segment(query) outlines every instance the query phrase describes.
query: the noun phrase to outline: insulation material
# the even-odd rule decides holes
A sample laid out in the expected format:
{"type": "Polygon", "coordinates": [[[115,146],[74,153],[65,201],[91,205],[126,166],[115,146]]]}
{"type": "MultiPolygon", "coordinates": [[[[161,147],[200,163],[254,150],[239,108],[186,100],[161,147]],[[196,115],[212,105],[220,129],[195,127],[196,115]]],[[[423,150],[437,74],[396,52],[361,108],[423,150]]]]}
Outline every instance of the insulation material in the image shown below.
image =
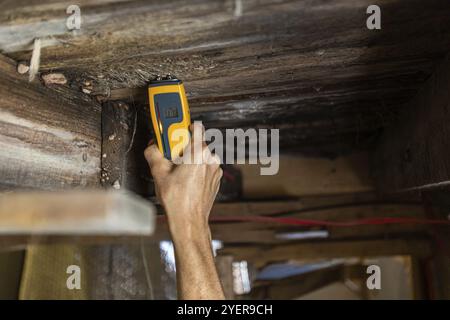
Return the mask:
{"type": "Polygon", "coordinates": [[[20,290],[20,299],[111,299],[115,300],[120,299],[130,300],[139,299],[167,299],[165,291],[161,289],[161,262],[159,258],[159,250],[156,244],[149,243],[142,244],[90,246],[62,245],[37,245],[29,246],[26,255],[20,290]],[[81,271],[81,288],[71,290],[67,288],[66,283],[70,275],[66,272],[69,265],[79,266],[81,271]]]}
{"type": "Polygon", "coordinates": [[[88,292],[87,277],[84,276],[86,268],[86,261],[85,256],[86,252],[86,248],[70,245],[34,245],[28,247],[25,259],[19,297],[21,299],[62,299],[66,300],[85,299],[89,298],[88,292]],[[66,285],[67,278],[68,274],[66,272],[68,266],[75,265],[80,266],[81,272],[81,290],[69,290],[66,285]]]}

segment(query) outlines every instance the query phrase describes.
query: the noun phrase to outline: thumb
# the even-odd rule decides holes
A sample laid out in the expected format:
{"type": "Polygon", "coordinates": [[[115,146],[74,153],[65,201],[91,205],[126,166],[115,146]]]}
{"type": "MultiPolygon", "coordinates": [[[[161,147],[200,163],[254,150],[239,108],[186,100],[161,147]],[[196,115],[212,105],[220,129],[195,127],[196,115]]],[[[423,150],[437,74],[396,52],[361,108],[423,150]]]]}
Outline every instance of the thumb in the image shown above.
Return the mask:
{"type": "Polygon", "coordinates": [[[172,170],[172,162],[166,159],[155,144],[153,144],[148,147],[144,150],[144,155],[147,161],[153,177],[157,179],[165,175],[172,170]]]}

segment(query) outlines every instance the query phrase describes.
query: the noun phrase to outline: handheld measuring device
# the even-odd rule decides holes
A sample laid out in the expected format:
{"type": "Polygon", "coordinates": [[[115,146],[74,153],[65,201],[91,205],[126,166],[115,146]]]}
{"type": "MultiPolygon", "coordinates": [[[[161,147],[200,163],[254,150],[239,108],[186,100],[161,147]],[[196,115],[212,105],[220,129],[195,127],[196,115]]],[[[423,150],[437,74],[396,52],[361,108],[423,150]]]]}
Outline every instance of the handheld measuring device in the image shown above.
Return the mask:
{"type": "Polygon", "coordinates": [[[184,86],[181,80],[175,79],[168,79],[164,80],[157,80],[151,81],[148,85],[148,93],[151,118],[157,142],[158,147],[161,152],[167,159],[171,160],[179,157],[181,153],[188,143],[190,138],[189,127],[191,123],[189,107],[185,92],[184,86]]]}

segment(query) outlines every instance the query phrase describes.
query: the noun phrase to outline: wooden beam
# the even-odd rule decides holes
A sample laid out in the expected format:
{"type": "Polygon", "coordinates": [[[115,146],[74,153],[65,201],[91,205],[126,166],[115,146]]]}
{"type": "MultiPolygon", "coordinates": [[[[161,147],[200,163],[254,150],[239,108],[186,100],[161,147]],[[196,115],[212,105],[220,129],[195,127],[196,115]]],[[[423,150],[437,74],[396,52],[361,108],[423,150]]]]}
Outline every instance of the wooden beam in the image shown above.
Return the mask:
{"type": "Polygon", "coordinates": [[[374,152],[373,170],[378,188],[381,192],[419,191],[438,188],[450,185],[450,167],[449,163],[450,137],[450,56],[447,56],[436,68],[435,72],[415,97],[405,106],[397,124],[385,132],[379,144],[374,152]]]}
{"type": "Polygon", "coordinates": [[[373,238],[379,239],[388,238],[394,238],[401,235],[414,234],[426,234],[428,226],[416,225],[365,225],[344,228],[340,227],[312,228],[285,225],[280,223],[242,222],[232,222],[224,223],[214,222],[214,217],[246,217],[254,215],[267,216],[279,213],[291,213],[285,217],[310,220],[339,221],[353,221],[366,218],[394,217],[399,218],[425,218],[424,208],[413,204],[368,204],[362,204],[357,206],[320,208],[308,211],[301,201],[267,201],[243,203],[219,203],[214,206],[211,215],[211,228],[213,237],[228,243],[243,243],[247,242],[260,243],[289,243],[288,239],[283,241],[281,236],[311,230],[328,230],[328,239],[373,238]]]}
{"type": "Polygon", "coordinates": [[[143,196],[154,196],[153,183],[148,165],[144,157],[144,151],[152,136],[150,129],[151,123],[148,109],[138,108],[135,105],[119,101],[107,102],[102,105],[102,169],[101,180],[104,187],[130,190],[143,196]]]}
{"type": "Polygon", "coordinates": [[[29,83],[26,76],[20,76],[15,70],[15,63],[4,56],[0,56],[0,147],[1,151],[0,156],[0,189],[25,188],[54,189],[95,186],[99,185],[101,137],[100,106],[84,95],[73,91],[63,85],[52,89],[43,86],[37,81],[29,83]]]}
{"type": "Polygon", "coordinates": [[[419,257],[425,257],[432,254],[432,249],[429,241],[425,239],[403,239],[381,240],[355,240],[348,241],[332,241],[310,242],[302,242],[286,244],[259,246],[228,246],[220,250],[220,254],[224,254],[233,255],[236,260],[246,260],[251,262],[260,267],[270,262],[293,260],[346,257],[369,257],[399,255],[413,255],[419,257]]]}
{"type": "Polygon", "coordinates": [[[45,236],[49,235],[70,236],[91,236],[104,235],[113,237],[122,235],[139,236],[150,236],[155,228],[155,213],[154,206],[149,202],[130,193],[124,193],[116,191],[103,191],[99,189],[94,190],[51,192],[17,192],[0,195],[0,238],[14,237],[18,235],[31,236],[45,236]]]}
{"type": "Polygon", "coordinates": [[[368,169],[368,158],[366,153],[358,153],[333,159],[300,157],[290,156],[280,156],[278,174],[271,176],[260,175],[260,165],[238,165],[242,172],[243,188],[243,196],[246,198],[269,198],[296,197],[318,195],[327,195],[366,192],[373,190],[373,186],[368,169]]]}
{"type": "Polygon", "coordinates": [[[211,217],[244,216],[250,216],[254,215],[263,216],[283,216],[287,215],[304,219],[335,220],[355,219],[364,217],[401,216],[409,216],[424,217],[424,208],[417,202],[405,202],[393,200],[379,200],[368,197],[359,197],[355,195],[344,196],[303,198],[296,200],[251,201],[215,203],[211,212],[211,217]]]}
{"type": "MultiPolygon", "coordinates": [[[[26,10],[13,2],[0,14],[1,50],[7,51],[17,59],[29,58],[29,45],[35,36],[48,39],[42,59],[42,69],[47,70],[63,69],[71,73],[81,71],[102,85],[116,88],[133,87],[144,84],[152,76],[171,72],[190,82],[188,89],[193,96],[214,97],[219,93],[223,99],[232,96],[257,94],[262,99],[283,89],[286,102],[292,103],[301,91],[302,100],[319,104],[338,93],[342,104],[349,101],[344,91],[365,102],[381,92],[390,93],[396,78],[403,78],[402,92],[410,92],[410,85],[422,77],[418,71],[428,68],[429,62],[426,58],[442,53],[449,43],[448,38],[439,36],[449,30],[448,17],[443,10],[447,4],[445,0],[433,0],[424,8],[419,0],[407,1],[387,0],[383,3],[387,9],[383,13],[383,29],[371,34],[365,27],[365,12],[370,0],[359,1],[343,0],[325,5],[320,0],[300,1],[247,0],[243,5],[242,16],[234,15],[234,2],[194,1],[187,6],[182,1],[166,2],[161,0],[150,3],[141,1],[99,1],[81,5],[83,14],[82,35],[76,36],[66,32],[65,19],[61,14],[65,5],[48,1],[31,1],[26,10]],[[376,88],[368,86],[361,78],[370,80],[368,73],[384,79],[376,88]],[[412,40],[419,55],[407,55],[412,40]],[[109,50],[113,46],[118,54],[112,57],[109,50]],[[351,91],[343,90],[343,81],[351,91]],[[304,32],[286,32],[289,30],[304,30],[304,32]],[[166,21],[179,21],[173,25],[166,21]],[[34,34],[28,31],[38,28],[34,34]],[[382,35],[389,36],[387,41],[382,35]],[[439,27],[440,33],[434,31],[439,27]]],[[[298,102],[298,108],[305,103],[298,102]]]]}
{"type": "Polygon", "coordinates": [[[405,102],[431,73],[434,59],[442,57],[449,48],[450,17],[446,13],[448,0],[428,0],[426,7],[421,0],[383,0],[383,28],[375,32],[366,28],[366,10],[372,0],[338,0],[324,4],[322,0],[301,1],[247,0],[242,3],[242,13],[235,14],[235,1],[195,0],[187,4],[183,1],[92,1],[80,3],[83,20],[80,33],[67,32],[65,11],[66,3],[49,0],[32,0],[24,7],[21,2],[9,2],[0,13],[0,49],[16,60],[30,60],[30,45],[34,38],[40,38],[43,44],[41,72],[63,72],[74,87],[81,88],[89,81],[92,95],[121,100],[145,100],[145,90],[127,88],[140,88],[157,75],[171,73],[184,80],[193,115],[216,127],[218,123],[230,127],[262,125],[281,127],[286,124],[294,129],[281,131],[285,145],[296,150],[316,151],[325,143],[327,153],[341,154],[353,147],[364,147],[395,114],[396,107],[405,102]]]}

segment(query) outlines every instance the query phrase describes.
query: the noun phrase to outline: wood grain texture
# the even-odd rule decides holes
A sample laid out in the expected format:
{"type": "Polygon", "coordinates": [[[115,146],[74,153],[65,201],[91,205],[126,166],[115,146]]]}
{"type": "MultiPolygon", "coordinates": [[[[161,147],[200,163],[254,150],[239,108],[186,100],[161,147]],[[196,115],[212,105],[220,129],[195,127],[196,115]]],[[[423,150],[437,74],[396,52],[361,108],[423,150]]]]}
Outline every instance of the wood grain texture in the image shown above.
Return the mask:
{"type": "Polygon", "coordinates": [[[99,185],[101,136],[100,119],[100,106],[94,102],[88,97],[64,87],[46,88],[37,81],[29,83],[26,76],[19,76],[15,71],[15,64],[7,58],[0,56],[0,147],[1,151],[0,156],[0,189],[22,188],[53,189],[94,186],[99,185]]]}
{"type": "Polygon", "coordinates": [[[388,192],[411,191],[415,190],[422,191],[428,189],[446,187],[450,186],[450,164],[448,160],[448,154],[450,147],[450,56],[447,56],[438,67],[433,75],[427,82],[418,94],[407,105],[398,122],[384,134],[374,153],[373,169],[376,182],[380,191],[388,192]]]}
{"type": "MultiPolygon", "coordinates": [[[[436,59],[444,56],[450,48],[450,8],[447,0],[429,0],[425,6],[421,0],[381,0],[376,3],[382,8],[382,30],[371,31],[366,28],[366,7],[373,3],[369,0],[300,1],[254,0],[244,1],[242,15],[234,16],[234,1],[193,0],[189,1],[80,1],[83,19],[81,30],[69,33],[65,28],[65,9],[69,1],[46,0],[8,3],[0,15],[0,48],[16,60],[30,59],[30,42],[37,36],[43,39],[41,72],[57,70],[65,74],[72,86],[79,89],[87,79],[93,83],[92,94],[129,100],[131,91],[121,89],[142,87],[147,80],[158,74],[172,73],[184,80],[194,119],[202,119],[212,126],[274,126],[283,128],[284,147],[309,152],[322,148],[327,155],[357,147],[366,147],[387,123],[395,120],[398,109],[431,74],[436,59]]],[[[131,95],[142,96],[142,90],[137,89],[131,95]]]]}
{"type": "Polygon", "coordinates": [[[429,241],[425,239],[393,239],[389,240],[330,241],[316,242],[301,242],[289,244],[277,245],[255,246],[229,246],[219,251],[219,254],[233,255],[236,260],[242,259],[254,263],[255,266],[260,267],[268,263],[273,262],[291,260],[316,259],[346,257],[371,257],[397,255],[414,255],[418,257],[428,257],[432,255],[432,248],[429,241]]]}
{"type": "MultiPolygon", "coordinates": [[[[260,201],[262,202],[219,203],[214,206],[211,215],[213,221],[215,217],[258,216],[287,217],[308,220],[343,221],[353,221],[368,218],[394,217],[399,218],[426,218],[422,207],[415,205],[379,203],[348,206],[331,205],[327,208],[314,207],[302,205],[301,201],[260,201]]],[[[283,243],[288,244],[294,240],[283,239],[283,237],[307,231],[328,231],[328,240],[368,238],[375,239],[386,239],[414,235],[418,236],[426,234],[433,229],[429,226],[407,225],[364,225],[346,228],[338,227],[310,227],[292,226],[278,223],[234,222],[230,221],[226,223],[212,222],[211,227],[213,237],[227,243],[283,243]]],[[[314,239],[319,241],[322,239],[314,239]]]]}
{"type": "Polygon", "coordinates": [[[269,197],[276,198],[290,198],[318,195],[325,195],[369,192],[373,190],[373,183],[368,171],[369,165],[368,155],[365,152],[346,156],[339,157],[335,159],[323,159],[316,157],[306,157],[282,155],[279,159],[279,172],[275,175],[261,175],[260,172],[261,165],[238,165],[237,167],[242,171],[243,183],[243,196],[248,199],[257,198],[261,199],[269,197]]]}
{"type": "Polygon", "coordinates": [[[150,128],[151,124],[148,112],[143,109],[139,109],[133,104],[117,101],[104,103],[102,107],[102,175],[101,180],[104,187],[112,187],[129,190],[144,196],[154,195],[153,184],[148,165],[144,157],[144,151],[147,146],[151,136],[150,128]]]}

